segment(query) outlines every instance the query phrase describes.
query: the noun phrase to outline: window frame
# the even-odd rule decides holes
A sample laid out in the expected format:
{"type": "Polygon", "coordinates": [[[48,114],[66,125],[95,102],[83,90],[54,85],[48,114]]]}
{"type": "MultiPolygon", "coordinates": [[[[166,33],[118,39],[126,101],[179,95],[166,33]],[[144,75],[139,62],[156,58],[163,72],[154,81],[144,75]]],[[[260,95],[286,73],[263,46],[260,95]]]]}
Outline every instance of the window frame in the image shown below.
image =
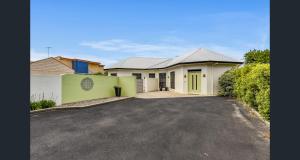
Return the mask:
{"type": "Polygon", "coordinates": [[[150,78],[156,78],[156,77],[155,73],[149,73],[148,76],[150,78]],[[151,75],[151,76],[150,77],[150,75],[151,75]]]}

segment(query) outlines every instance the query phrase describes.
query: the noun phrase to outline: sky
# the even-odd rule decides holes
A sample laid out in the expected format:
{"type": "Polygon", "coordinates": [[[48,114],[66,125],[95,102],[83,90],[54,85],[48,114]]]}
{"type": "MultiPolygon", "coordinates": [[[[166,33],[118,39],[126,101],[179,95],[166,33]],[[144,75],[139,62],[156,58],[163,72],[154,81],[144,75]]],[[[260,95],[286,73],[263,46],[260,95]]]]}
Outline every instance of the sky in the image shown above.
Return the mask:
{"type": "Polygon", "coordinates": [[[206,48],[232,57],[242,61],[244,53],[252,49],[269,49],[270,37],[270,24],[269,20],[270,16],[270,9],[269,0],[200,0],[90,0],[86,1],[82,0],[31,0],[30,16],[30,26],[31,42],[30,49],[32,61],[47,58],[48,56],[46,47],[50,46],[50,56],[63,56],[71,58],[80,58],[100,62],[105,65],[108,66],[118,61],[132,56],[145,57],[156,57],[171,58],[194,50],[198,48],[206,48]]]}

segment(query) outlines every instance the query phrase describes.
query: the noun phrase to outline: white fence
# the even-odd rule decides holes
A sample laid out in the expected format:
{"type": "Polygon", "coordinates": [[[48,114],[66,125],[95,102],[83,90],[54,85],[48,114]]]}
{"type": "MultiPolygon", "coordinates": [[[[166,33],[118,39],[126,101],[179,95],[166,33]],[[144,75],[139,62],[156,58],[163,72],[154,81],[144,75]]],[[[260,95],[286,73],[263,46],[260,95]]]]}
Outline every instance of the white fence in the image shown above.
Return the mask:
{"type": "Polygon", "coordinates": [[[60,105],[62,101],[61,98],[62,87],[61,86],[61,76],[59,75],[31,75],[30,80],[30,97],[31,101],[36,101],[44,99],[49,100],[54,100],[56,103],[56,105],[60,105]]]}

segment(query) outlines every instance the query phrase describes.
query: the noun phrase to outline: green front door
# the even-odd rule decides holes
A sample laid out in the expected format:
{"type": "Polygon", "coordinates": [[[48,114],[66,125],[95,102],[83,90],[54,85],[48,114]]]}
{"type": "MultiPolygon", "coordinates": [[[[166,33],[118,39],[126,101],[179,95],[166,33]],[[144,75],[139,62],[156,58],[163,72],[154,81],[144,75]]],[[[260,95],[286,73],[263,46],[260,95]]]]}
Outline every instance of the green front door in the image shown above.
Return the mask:
{"type": "Polygon", "coordinates": [[[188,72],[188,89],[189,93],[194,94],[200,94],[201,82],[201,72],[199,71],[190,71],[192,72],[188,72]]]}

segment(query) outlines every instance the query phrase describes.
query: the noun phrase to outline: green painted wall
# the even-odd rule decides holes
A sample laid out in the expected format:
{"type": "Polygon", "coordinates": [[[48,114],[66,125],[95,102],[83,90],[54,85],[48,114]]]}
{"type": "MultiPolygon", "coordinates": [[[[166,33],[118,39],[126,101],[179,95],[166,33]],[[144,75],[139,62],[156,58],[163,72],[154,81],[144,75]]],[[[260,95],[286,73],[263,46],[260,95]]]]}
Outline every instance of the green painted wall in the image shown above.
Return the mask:
{"type": "Polygon", "coordinates": [[[129,76],[125,77],[117,77],[119,78],[118,81],[119,87],[120,85],[122,89],[121,90],[121,96],[125,96],[132,97],[136,96],[136,77],[132,76],[129,76]]]}
{"type": "Polygon", "coordinates": [[[68,103],[86,100],[111,97],[115,96],[114,87],[114,86],[118,85],[122,87],[122,91],[121,96],[135,96],[136,92],[135,80],[133,76],[127,77],[116,77],[112,76],[92,75],[68,74],[67,74],[62,76],[62,103],[68,103]],[[88,77],[93,80],[93,88],[87,91],[82,89],[81,86],[81,80],[88,77]]]}

